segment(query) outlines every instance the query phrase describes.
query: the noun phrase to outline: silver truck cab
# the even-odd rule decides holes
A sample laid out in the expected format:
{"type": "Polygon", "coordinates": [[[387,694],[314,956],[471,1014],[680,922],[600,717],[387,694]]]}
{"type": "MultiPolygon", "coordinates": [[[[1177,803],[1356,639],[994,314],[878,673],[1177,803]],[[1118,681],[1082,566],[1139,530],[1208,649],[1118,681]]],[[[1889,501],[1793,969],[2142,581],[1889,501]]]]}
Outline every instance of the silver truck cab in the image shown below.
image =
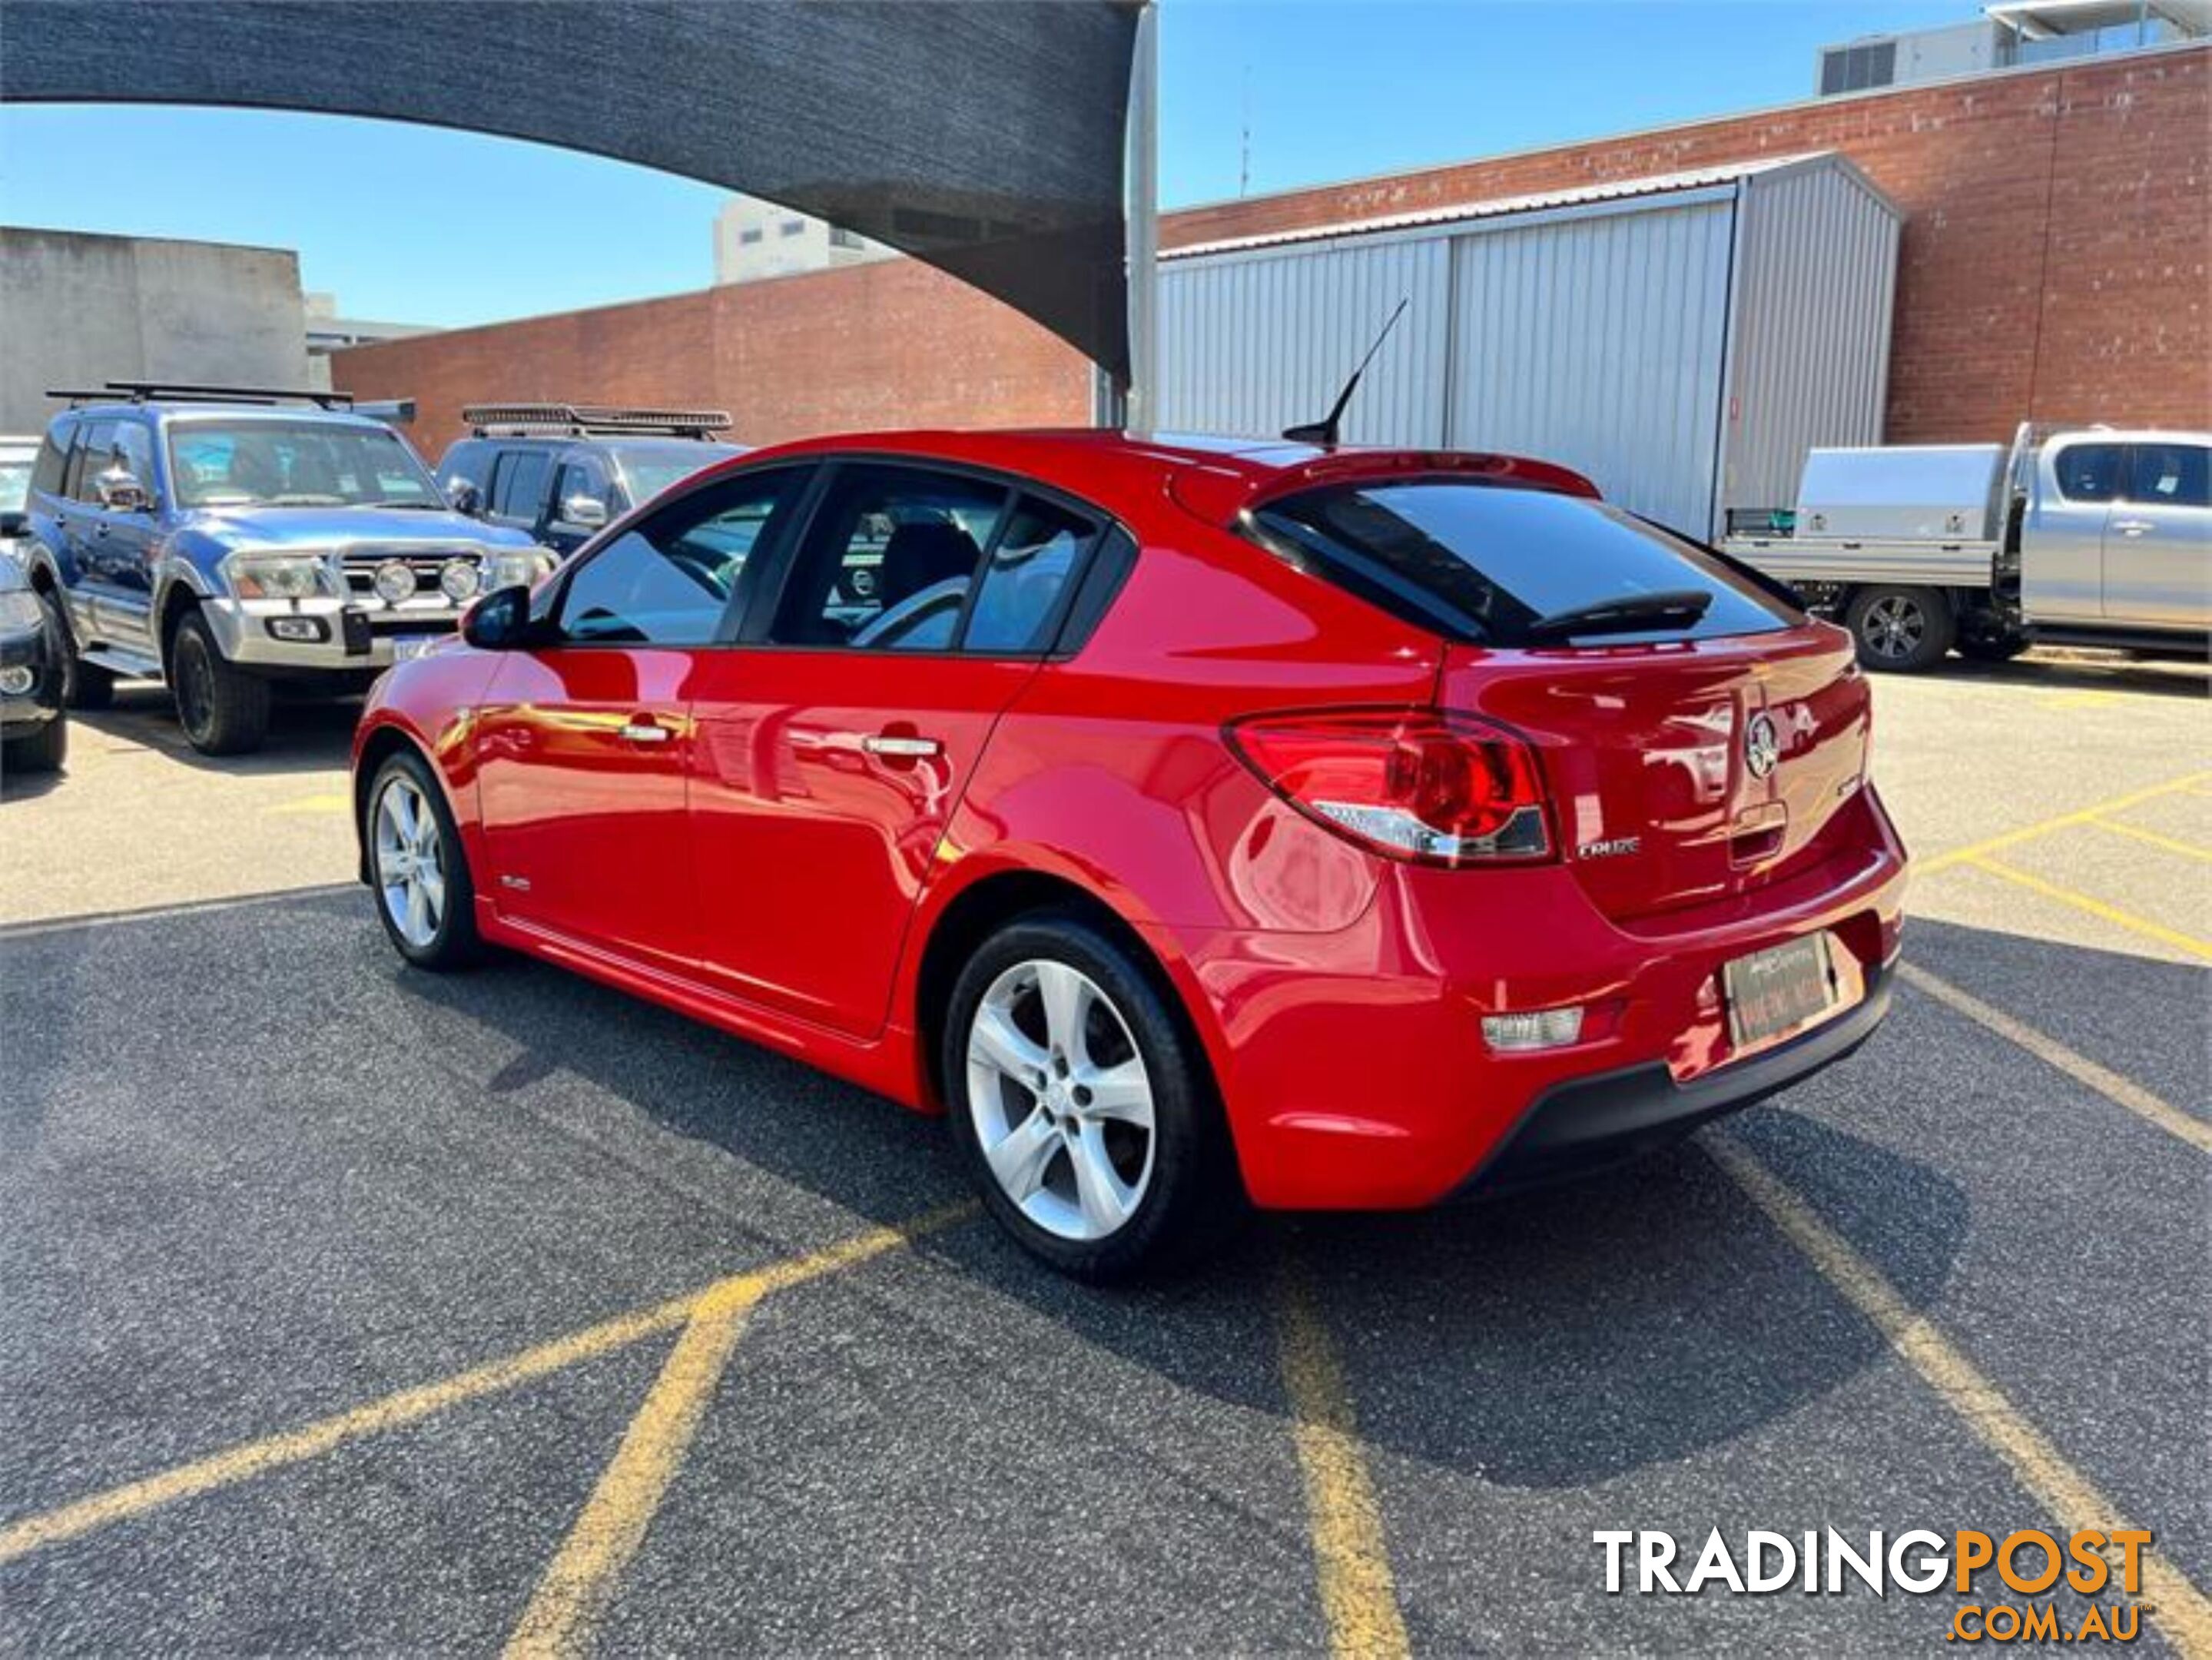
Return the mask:
{"type": "Polygon", "coordinates": [[[2033,476],[2025,481],[2025,517],[2020,533],[2020,611],[2028,626],[2063,624],[2121,629],[2212,630],[2212,435],[2179,431],[2116,431],[2089,429],[2056,432],[2021,458],[2033,476]]]}

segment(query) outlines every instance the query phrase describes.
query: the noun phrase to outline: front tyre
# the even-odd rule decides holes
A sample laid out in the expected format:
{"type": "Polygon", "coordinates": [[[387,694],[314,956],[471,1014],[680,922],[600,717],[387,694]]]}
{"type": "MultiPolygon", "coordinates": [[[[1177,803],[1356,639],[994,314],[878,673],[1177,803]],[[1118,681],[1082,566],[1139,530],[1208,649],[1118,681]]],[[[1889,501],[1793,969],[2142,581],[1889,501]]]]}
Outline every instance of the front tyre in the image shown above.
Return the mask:
{"type": "Polygon", "coordinates": [[[1956,635],[1955,619],[1948,597],[1940,589],[1920,587],[1871,587],[1857,589],[1845,611],[1845,623],[1852,634],[1860,665],[1871,670],[1905,672],[1921,672],[1939,664],[1949,652],[1956,635]]]}
{"type": "Polygon", "coordinates": [[[472,880],[458,830],[428,764],[411,750],[389,757],[377,770],[368,794],[363,830],[370,878],[383,927],[395,948],[410,964],[437,972],[468,967],[481,957],[483,947],[476,924],[472,880]]]}
{"type": "Polygon", "coordinates": [[[953,1135],[994,1215],[1024,1248],[1062,1273],[1100,1283],[1173,1268],[1194,1256],[1243,1211],[1226,1134],[1197,1044],[1126,949],[1076,916],[1049,913],[1018,921],[988,939],[965,966],[951,996],[942,1057],[953,1135]]]}
{"type": "Polygon", "coordinates": [[[223,659],[204,618],[195,610],[179,622],[170,652],[169,673],[180,724],[193,748],[207,755],[225,756],[249,752],[263,746],[269,721],[271,691],[268,681],[240,670],[223,659]]]}

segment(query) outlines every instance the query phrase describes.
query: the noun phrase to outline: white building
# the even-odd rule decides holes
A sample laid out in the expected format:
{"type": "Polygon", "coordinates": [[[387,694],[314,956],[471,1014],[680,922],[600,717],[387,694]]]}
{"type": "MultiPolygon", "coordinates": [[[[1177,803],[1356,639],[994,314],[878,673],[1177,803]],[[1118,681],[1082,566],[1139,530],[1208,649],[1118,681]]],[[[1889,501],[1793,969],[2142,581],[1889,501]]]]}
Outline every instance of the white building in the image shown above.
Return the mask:
{"type": "Polygon", "coordinates": [[[718,284],[737,283],[818,271],[896,257],[896,251],[790,209],[750,197],[738,196],[721,210],[715,222],[715,279],[718,284]]]}
{"type": "Polygon", "coordinates": [[[2002,0],[1984,6],[1982,18],[1956,25],[1894,34],[1872,35],[1824,47],[1818,53],[1815,85],[1818,94],[1826,97],[2096,55],[2161,46],[2212,34],[2212,0],[2002,0]]]}

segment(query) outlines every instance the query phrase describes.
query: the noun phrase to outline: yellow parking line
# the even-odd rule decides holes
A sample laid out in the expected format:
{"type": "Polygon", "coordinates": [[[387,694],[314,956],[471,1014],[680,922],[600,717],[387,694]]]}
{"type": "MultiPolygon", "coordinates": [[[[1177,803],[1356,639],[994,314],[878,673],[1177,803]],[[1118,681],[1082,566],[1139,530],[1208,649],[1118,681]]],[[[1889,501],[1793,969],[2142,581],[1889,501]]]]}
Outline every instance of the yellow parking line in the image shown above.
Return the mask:
{"type": "Polygon", "coordinates": [[[2212,1124],[2191,1116],[2127,1078],[2107,1068],[1911,963],[1902,963],[1898,971],[1907,984],[2009,1041],[2119,1105],[2200,1151],[2212,1154],[2212,1124]]]}
{"type": "Polygon", "coordinates": [[[2172,853],[2203,860],[2212,860],[2212,849],[2160,834],[2126,822],[2100,817],[2090,820],[2097,828],[2121,835],[2172,853]]]}
{"type": "Polygon", "coordinates": [[[878,1230],[829,1250],[775,1264],[601,1323],[540,1346],[261,1440],[254,1441],[0,1527],[0,1563],[170,1504],[322,1455],[350,1442],[416,1423],[453,1406],[513,1388],[683,1326],[704,1301],[744,1285],[772,1290],[876,1253],[886,1231],[902,1239],[947,1224],[974,1209],[972,1205],[928,1213],[901,1231],[878,1230]]]}
{"type": "MultiPolygon", "coordinates": [[[[1896,1353],[1959,1414],[1976,1436],[2008,1464],[2022,1484],[2067,1531],[2128,1529],[2112,1505],[1972,1363],[1875,1268],[1737,1140],[1722,1134],[1705,1139],[1708,1151],[1773,1224],[1802,1251],[1828,1282],[1877,1328],[1896,1353]]],[[[2141,1566],[2147,1610],[2177,1651],[2192,1660],[2212,1660],[2212,1602],[2162,1556],[2146,1551],[2141,1566]]]]}
{"type": "Polygon", "coordinates": [[[1281,1370],[1292,1414],[1292,1432],[1303,1478],[1322,1609],[1332,1655],[1377,1659],[1407,1655],[1409,1647],[1387,1554],[1380,1511],[1334,1342],[1296,1268],[1286,1267],[1278,1286],[1276,1319],[1281,1370]]]}
{"type": "Polygon", "coordinates": [[[2005,879],[2037,893],[2132,932],[2212,961],[2212,942],[2175,930],[1995,860],[1978,858],[1970,860],[1971,867],[2005,879]]]}
{"type": "Polygon", "coordinates": [[[2212,779],[2212,773],[2199,772],[2064,813],[1948,852],[1915,860],[1914,873],[1925,877],[2068,827],[2082,824],[2168,794],[2191,791],[2212,779]]]}
{"type": "Polygon", "coordinates": [[[902,1226],[881,1228],[819,1253],[719,1282],[696,1298],[689,1323],[538,1586],[506,1648],[509,1657],[567,1656],[583,1652],[622,1572],[639,1548],[683,1461],[753,1307],[769,1293],[855,1264],[971,1216],[976,1207],[970,1201],[933,1212],[902,1226]]]}
{"type": "Polygon", "coordinates": [[[272,814],[340,814],[349,812],[352,805],[351,796],[343,793],[325,793],[295,798],[268,806],[264,811],[272,814]]]}
{"type": "Polygon", "coordinates": [[[173,1502],[321,1455],[354,1440],[407,1426],[458,1404],[509,1389],[674,1329],[687,1320],[702,1293],[695,1292],[587,1328],[564,1338],[263,1440],[255,1441],[0,1528],[0,1563],[173,1502]]]}

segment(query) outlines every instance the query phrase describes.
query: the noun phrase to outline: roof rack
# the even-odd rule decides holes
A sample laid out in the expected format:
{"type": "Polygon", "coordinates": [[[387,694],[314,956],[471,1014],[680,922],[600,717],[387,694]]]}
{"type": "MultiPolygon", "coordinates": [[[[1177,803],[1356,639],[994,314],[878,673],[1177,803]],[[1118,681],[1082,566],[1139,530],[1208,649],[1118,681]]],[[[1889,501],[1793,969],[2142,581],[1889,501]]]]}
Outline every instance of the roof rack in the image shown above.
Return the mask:
{"type": "Polygon", "coordinates": [[[729,429],[732,422],[726,410],[640,408],[544,403],[469,405],[463,408],[462,417],[477,436],[608,435],[658,435],[702,440],[729,429]]]}
{"type": "Polygon", "coordinates": [[[47,397],[70,399],[73,407],[89,402],[127,401],[137,404],[149,401],[267,405],[291,402],[309,403],[325,410],[350,410],[354,401],[350,394],[334,392],[185,383],[110,380],[99,389],[48,388],[47,397]]]}

